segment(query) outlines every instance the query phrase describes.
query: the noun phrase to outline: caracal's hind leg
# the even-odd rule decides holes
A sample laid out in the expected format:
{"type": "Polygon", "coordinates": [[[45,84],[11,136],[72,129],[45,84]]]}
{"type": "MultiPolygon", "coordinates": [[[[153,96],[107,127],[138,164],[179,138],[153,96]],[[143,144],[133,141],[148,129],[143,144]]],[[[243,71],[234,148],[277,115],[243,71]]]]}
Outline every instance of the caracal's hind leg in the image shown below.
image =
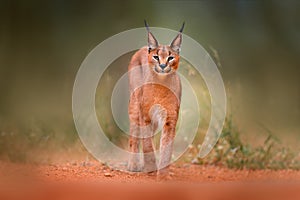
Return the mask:
{"type": "Polygon", "coordinates": [[[169,176],[169,172],[168,165],[170,164],[172,156],[173,146],[175,134],[175,131],[177,119],[173,120],[166,120],[165,124],[164,124],[162,133],[160,141],[160,158],[158,166],[158,178],[161,179],[168,178],[169,176]]]}
{"type": "Polygon", "coordinates": [[[156,157],[155,152],[154,139],[155,131],[157,130],[158,126],[158,125],[157,121],[152,119],[151,124],[150,124],[146,127],[144,135],[146,137],[142,139],[143,143],[144,162],[144,172],[152,172],[157,170],[156,157]]]}
{"type": "Polygon", "coordinates": [[[140,140],[138,137],[140,134],[140,130],[138,125],[131,123],[130,124],[130,131],[129,146],[130,156],[128,164],[128,170],[133,172],[137,172],[142,171],[142,165],[140,159],[140,155],[139,148],[140,140]]]}
{"type": "Polygon", "coordinates": [[[156,163],[155,150],[153,142],[153,137],[147,137],[149,138],[144,138],[142,139],[143,143],[144,162],[144,167],[143,171],[146,172],[151,172],[156,171],[157,168],[156,163]]]}

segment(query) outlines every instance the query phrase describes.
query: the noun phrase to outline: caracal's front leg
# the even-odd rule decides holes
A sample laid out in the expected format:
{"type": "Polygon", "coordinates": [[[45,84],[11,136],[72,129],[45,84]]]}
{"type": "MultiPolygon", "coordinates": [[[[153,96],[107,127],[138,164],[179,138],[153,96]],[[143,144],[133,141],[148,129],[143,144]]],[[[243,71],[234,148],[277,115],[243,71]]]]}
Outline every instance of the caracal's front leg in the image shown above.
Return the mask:
{"type": "MultiPolygon", "coordinates": [[[[143,144],[144,162],[144,172],[152,172],[157,170],[156,156],[155,154],[154,137],[156,130],[157,132],[158,124],[157,119],[156,119],[152,117],[152,120],[150,125],[145,129],[146,133],[145,134],[146,138],[143,138],[143,144]]],[[[151,113],[149,114],[153,116],[153,113],[151,113]]]]}
{"type": "Polygon", "coordinates": [[[174,139],[175,135],[175,130],[176,126],[177,118],[173,120],[166,120],[165,124],[164,125],[160,141],[160,158],[158,166],[158,178],[161,179],[168,178],[169,174],[168,165],[170,164],[172,155],[174,139]]]}
{"type": "Polygon", "coordinates": [[[140,130],[139,126],[133,123],[130,123],[130,131],[129,146],[130,156],[128,164],[128,170],[133,172],[137,172],[142,171],[142,167],[140,159],[140,154],[139,149],[140,139],[137,137],[140,136],[140,130]]]}
{"type": "Polygon", "coordinates": [[[152,137],[144,138],[142,139],[143,143],[144,162],[144,167],[143,171],[146,172],[152,172],[157,170],[156,161],[155,152],[154,152],[155,150],[153,142],[153,137],[151,136],[152,137]]]}

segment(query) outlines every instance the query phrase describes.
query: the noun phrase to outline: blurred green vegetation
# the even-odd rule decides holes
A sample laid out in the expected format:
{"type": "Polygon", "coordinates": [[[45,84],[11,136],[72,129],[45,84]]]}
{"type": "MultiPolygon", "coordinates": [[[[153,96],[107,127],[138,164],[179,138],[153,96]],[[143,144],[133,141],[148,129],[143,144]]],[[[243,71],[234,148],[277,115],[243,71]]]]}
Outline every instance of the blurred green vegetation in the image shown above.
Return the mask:
{"type": "MultiPolygon", "coordinates": [[[[216,148],[230,149],[229,153],[216,149],[205,162],[217,164],[222,163],[227,166],[248,167],[260,168],[259,163],[271,168],[279,160],[284,163],[284,167],[293,167],[293,163],[284,160],[292,161],[290,152],[295,153],[299,152],[300,132],[300,67],[299,57],[300,53],[300,3],[296,1],[233,1],[229,2],[203,1],[88,1],[39,1],[1,0],[0,5],[0,95],[0,158],[18,162],[49,162],[51,153],[68,151],[87,153],[83,151],[74,126],[72,116],[72,89],[77,70],[85,57],[94,47],[107,38],[122,31],[143,26],[143,19],[147,19],[151,26],[163,27],[177,30],[183,21],[187,22],[184,33],[198,41],[211,55],[218,65],[225,83],[228,96],[230,98],[229,113],[232,115],[216,148]],[[269,137],[261,131],[261,124],[272,132],[272,136],[263,147],[256,144],[263,144],[264,140],[269,137]],[[232,122],[240,131],[231,128],[232,122]],[[238,147],[234,155],[230,151],[238,147]],[[278,138],[279,143],[273,138],[278,138]]],[[[210,106],[209,97],[204,85],[197,85],[199,76],[183,59],[181,72],[188,76],[195,90],[203,110],[203,115],[195,143],[196,146],[201,143],[207,126],[210,114],[209,110],[210,106]]],[[[103,98],[96,97],[98,118],[106,119],[101,121],[108,131],[110,139],[119,145],[124,146],[120,130],[113,124],[110,113],[106,111],[110,96],[103,98]]],[[[105,79],[99,81],[98,92],[105,88],[113,88],[113,82],[127,69],[128,55],[115,62],[116,67],[112,66],[105,79]]]]}
{"type": "Polygon", "coordinates": [[[238,169],[272,169],[276,170],[283,169],[291,169],[300,170],[300,159],[299,154],[287,146],[282,145],[281,141],[268,130],[267,129],[264,133],[265,136],[267,132],[267,135],[262,144],[254,146],[253,144],[242,141],[240,137],[242,133],[238,131],[233,122],[231,116],[229,116],[226,122],[220,138],[210,154],[206,157],[202,159],[197,157],[196,153],[200,149],[195,146],[190,146],[190,153],[194,152],[195,159],[190,162],[197,164],[215,165],[220,166],[225,166],[229,168],[238,169]]]}

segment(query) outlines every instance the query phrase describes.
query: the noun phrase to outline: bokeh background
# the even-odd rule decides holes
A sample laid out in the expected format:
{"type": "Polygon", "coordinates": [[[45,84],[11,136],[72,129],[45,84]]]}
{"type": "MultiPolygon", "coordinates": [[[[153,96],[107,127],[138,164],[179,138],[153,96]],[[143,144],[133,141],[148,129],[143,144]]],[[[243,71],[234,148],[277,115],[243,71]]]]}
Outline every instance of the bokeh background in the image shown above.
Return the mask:
{"type": "Polygon", "coordinates": [[[224,2],[210,1],[83,1],[76,0],[70,1],[0,0],[0,159],[18,162],[50,162],[52,154],[69,156],[84,151],[77,136],[72,116],[72,89],[76,74],[82,61],[91,50],[103,40],[122,31],[143,26],[143,20],[147,19],[150,26],[163,27],[178,30],[182,22],[186,22],[184,33],[198,41],[210,54],[217,63],[225,83],[227,92],[229,113],[243,140],[254,145],[270,132],[280,139],[284,145],[290,146],[297,153],[300,142],[300,26],[300,1],[228,1],[224,2]]]}

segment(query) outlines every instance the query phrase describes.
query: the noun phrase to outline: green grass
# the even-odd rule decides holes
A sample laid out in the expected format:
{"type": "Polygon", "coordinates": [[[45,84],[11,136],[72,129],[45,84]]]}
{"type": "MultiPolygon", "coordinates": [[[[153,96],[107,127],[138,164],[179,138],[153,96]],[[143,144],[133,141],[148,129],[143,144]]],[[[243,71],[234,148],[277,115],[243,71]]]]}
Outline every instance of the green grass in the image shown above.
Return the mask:
{"type": "Polygon", "coordinates": [[[78,143],[78,137],[74,126],[72,121],[65,120],[64,123],[60,123],[51,121],[47,123],[39,120],[33,120],[29,121],[26,121],[26,123],[11,123],[1,124],[0,129],[0,160],[4,160],[17,163],[45,163],[53,153],[66,151],[73,147],[74,145],[78,143]],[[55,124],[56,126],[52,125],[55,124]]]}
{"type": "Polygon", "coordinates": [[[280,140],[271,133],[271,131],[267,130],[267,136],[264,140],[263,144],[255,147],[242,141],[240,137],[241,134],[234,125],[230,115],[226,122],[220,138],[210,154],[206,157],[202,159],[201,158],[197,158],[192,161],[195,163],[202,164],[223,166],[234,169],[271,169],[275,170],[284,169],[300,169],[300,163],[298,158],[296,154],[289,148],[282,145],[280,140]]]}

